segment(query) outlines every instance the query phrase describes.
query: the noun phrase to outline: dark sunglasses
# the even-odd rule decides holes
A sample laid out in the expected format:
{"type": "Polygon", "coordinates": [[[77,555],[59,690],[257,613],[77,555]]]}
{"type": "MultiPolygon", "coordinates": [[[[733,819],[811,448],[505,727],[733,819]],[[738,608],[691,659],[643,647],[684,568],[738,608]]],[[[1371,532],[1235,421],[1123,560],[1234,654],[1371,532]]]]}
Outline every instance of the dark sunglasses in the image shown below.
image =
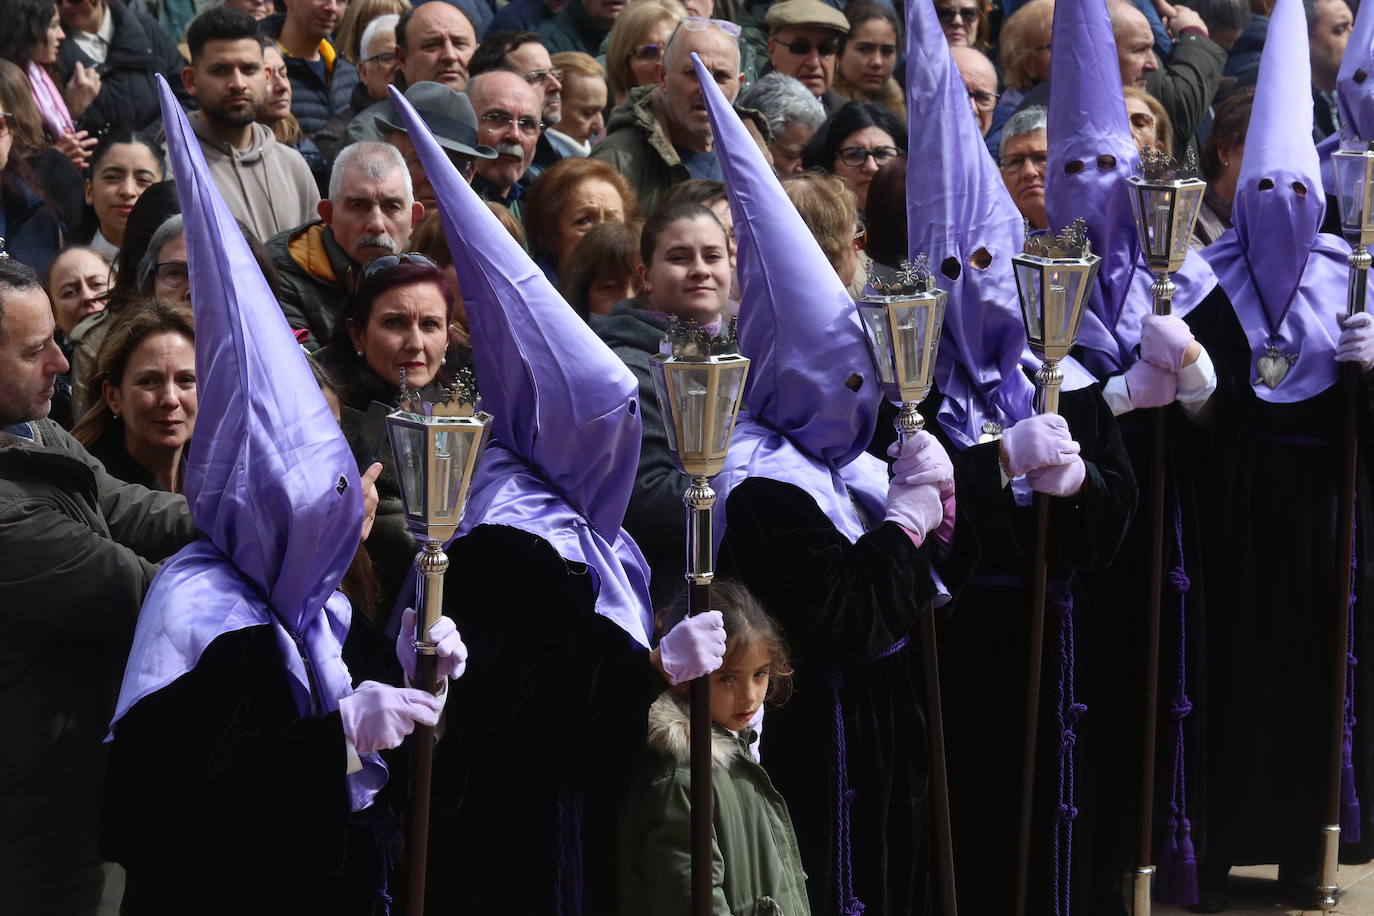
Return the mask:
{"type": "Polygon", "coordinates": [[[967,23],[975,23],[978,18],[978,11],[976,7],[959,8],[947,7],[936,7],[938,20],[943,24],[949,24],[957,18],[967,23]]]}
{"type": "Polygon", "coordinates": [[[830,39],[815,43],[807,39],[796,39],[789,43],[785,43],[773,38],[774,43],[782,45],[788,52],[796,56],[803,57],[809,55],[814,48],[820,57],[832,57],[838,52],[838,41],[830,39]]]}
{"type": "Polygon", "coordinates": [[[364,282],[371,280],[381,273],[402,264],[413,264],[438,269],[438,265],[432,260],[426,256],[417,252],[407,252],[382,256],[371,261],[359,271],[356,285],[360,285],[364,282]]]}
{"type": "Polygon", "coordinates": [[[646,44],[632,51],[630,57],[646,62],[660,60],[662,52],[662,46],[655,44],[646,44]]]}

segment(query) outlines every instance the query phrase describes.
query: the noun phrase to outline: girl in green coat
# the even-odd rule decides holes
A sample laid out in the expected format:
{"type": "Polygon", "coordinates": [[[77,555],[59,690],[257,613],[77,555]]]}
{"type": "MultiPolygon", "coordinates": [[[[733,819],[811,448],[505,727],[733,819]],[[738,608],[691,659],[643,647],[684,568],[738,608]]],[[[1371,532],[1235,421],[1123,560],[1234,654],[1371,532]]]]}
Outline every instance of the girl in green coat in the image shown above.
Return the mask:
{"type": "MultiPolygon", "coordinates": [[[[763,703],[784,696],[790,685],[791,670],[785,645],[773,620],[741,585],[718,581],[713,588],[713,602],[724,617],[728,647],[720,668],[710,675],[713,758],[713,915],[718,916],[810,916],[805,878],[787,805],[752,754],[763,703]]],[[[687,684],[661,695],[649,710],[646,759],[623,807],[618,836],[619,916],[688,916],[690,909],[690,783],[687,684]]]]}

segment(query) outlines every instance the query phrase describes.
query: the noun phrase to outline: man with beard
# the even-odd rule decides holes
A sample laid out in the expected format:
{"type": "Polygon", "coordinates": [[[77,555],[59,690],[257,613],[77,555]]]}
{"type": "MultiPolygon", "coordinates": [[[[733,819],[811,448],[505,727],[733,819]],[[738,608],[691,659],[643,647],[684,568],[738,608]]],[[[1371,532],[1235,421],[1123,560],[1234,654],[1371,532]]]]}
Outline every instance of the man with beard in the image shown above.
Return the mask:
{"type": "Polygon", "coordinates": [[[335,160],[330,180],[329,197],[317,203],[320,219],[283,232],[268,240],[265,246],[277,269],[282,309],[301,344],[313,352],[329,339],[337,311],[352,288],[356,272],[375,258],[407,250],[413,227],[421,221],[425,208],[415,200],[409,172],[400,152],[386,143],[362,142],[346,147],[335,160]]]}
{"type": "Polygon", "coordinates": [[[478,120],[478,142],[495,149],[497,158],[478,161],[473,187],[484,199],[506,206],[518,220],[521,216],[519,203],[528,180],[526,176],[534,156],[535,148],[542,131],[541,112],[543,97],[524,77],[505,70],[494,70],[473,78],[468,85],[468,96],[478,120]]]}
{"type": "Polygon", "coordinates": [[[183,84],[200,109],[190,117],[211,174],[235,217],[250,228],[259,239],[265,239],[311,218],[320,199],[309,169],[300,152],[276,142],[271,128],[255,122],[265,98],[266,80],[262,43],[256,20],[245,13],[226,7],[215,7],[193,20],[187,36],[192,63],[181,71],[183,84]]]}
{"type": "MultiPolygon", "coordinates": [[[[562,116],[562,71],[555,69],[549,53],[535,32],[525,31],[496,33],[488,36],[478,48],[469,64],[471,76],[495,70],[503,70],[518,74],[543,94],[542,125],[545,129],[558,125],[562,116]]],[[[562,156],[542,130],[536,146],[529,174],[532,180],[562,156]]]]}

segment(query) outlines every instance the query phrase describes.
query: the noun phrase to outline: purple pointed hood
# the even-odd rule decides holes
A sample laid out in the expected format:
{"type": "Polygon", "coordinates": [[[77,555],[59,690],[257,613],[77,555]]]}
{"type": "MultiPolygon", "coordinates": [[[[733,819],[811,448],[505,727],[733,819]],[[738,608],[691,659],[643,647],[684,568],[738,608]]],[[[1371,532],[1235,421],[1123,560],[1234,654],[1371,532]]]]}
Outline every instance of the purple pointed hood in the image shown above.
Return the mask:
{"type": "Polygon", "coordinates": [[[1346,131],[1364,139],[1374,139],[1374,4],[1361,3],[1343,56],[1337,79],[1337,100],[1342,123],[1346,131]]]}
{"type": "Polygon", "coordinates": [[[1291,367],[1278,386],[1253,385],[1260,399],[1286,403],[1303,400],[1326,389],[1336,380],[1335,343],[1340,333],[1338,318],[1343,312],[1348,271],[1343,260],[1349,249],[1342,239],[1318,233],[1326,210],[1316,148],[1311,138],[1313,119],[1308,38],[1301,0],[1278,0],[1271,15],[1232,213],[1234,228],[1205,251],[1251,344],[1253,368],[1270,347],[1285,358],[1292,357],[1291,367]]]}
{"type": "Polygon", "coordinates": [[[512,525],[547,538],[565,558],[589,564],[599,579],[597,611],[615,620],[646,646],[652,632],[647,563],[621,525],[636,478],[642,433],[635,377],[572,309],[461,176],[403,94],[392,89],[392,99],[430,179],[464,299],[483,409],[492,414],[492,446],[475,480],[462,531],[483,523],[512,525]]]}
{"type": "MultiPolygon", "coordinates": [[[[353,689],[339,651],[349,623],[348,603],[334,594],[356,550],[362,519],[362,491],[351,451],[249,247],[209,173],[197,139],[164,79],[158,78],[167,143],[181,203],[195,320],[199,409],[195,438],[188,457],[185,490],[191,513],[205,537],[176,554],[161,570],[144,601],[115,719],[136,702],[193,668],[205,647],[218,635],[247,626],[274,624],[302,714],[329,712],[353,689]]],[[[349,780],[356,808],[367,803],[386,773],[376,759],[349,780]]]]}
{"type": "MultiPolygon", "coordinates": [[[[695,54],[691,55],[703,93],[734,220],[741,299],[738,328],[741,353],[752,360],[727,467],[713,484],[722,497],[749,475],[793,483],[807,492],[843,534],[855,541],[873,521],[881,521],[887,478],[881,462],[863,453],[873,435],[881,394],[855,304],[746,128],[695,54]],[[862,518],[855,509],[856,501],[870,518],[862,518]]],[[[714,516],[717,543],[724,530],[723,497],[714,516]]]]}
{"type": "MultiPolygon", "coordinates": [[[[1052,226],[1069,226],[1077,217],[1085,220],[1094,251],[1102,258],[1095,287],[1086,306],[1078,340],[1086,366],[1101,378],[1127,368],[1134,362],[1141,318],[1154,308],[1149,288],[1153,279],[1142,260],[1128,190],[1128,178],[1141,173],[1139,152],[1130,129],[1110,15],[1104,0],[1056,0],[1052,36],[1059,46],[1074,50],[1052,58],[1047,133],[1046,213],[1052,226]]],[[[1198,254],[1190,252],[1182,269],[1171,277],[1177,288],[1172,304],[1172,314],[1184,316],[1216,286],[1215,276],[1198,254]]]]}

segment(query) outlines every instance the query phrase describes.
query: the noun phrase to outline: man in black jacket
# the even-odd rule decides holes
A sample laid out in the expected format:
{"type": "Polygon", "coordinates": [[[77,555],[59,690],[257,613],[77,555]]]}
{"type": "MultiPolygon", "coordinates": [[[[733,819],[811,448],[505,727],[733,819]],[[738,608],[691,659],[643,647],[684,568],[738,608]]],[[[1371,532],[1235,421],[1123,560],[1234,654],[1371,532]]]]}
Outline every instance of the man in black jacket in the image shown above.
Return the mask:
{"type": "Polygon", "coordinates": [[[59,47],[58,64],[61,84],[65,84],[79,64],[100,74],[100,91],[84,112],[72,111],[77,129],[92,132],[120,129],[145,131],[161,121],[153,74],[162,73],[177,87],[183,62],[174,45],[155,21],[139,8],[127,6],[120,0],[77,0],[57,5],[66,36],[59,47]]]}
{"type": "Polygon", "coordinates": [[[103,740],[112,714],[141,601],[159,562],[196,536],[184,498],[117,481],[70,436],[48,418],[55,377],[68,365],[54,341],[51,306],[35,272],[14,260],[0,260],[0,596],[0,730],[6,751],[0,755],[0,913],[94,914],[102,898],[106,867],[95,850],[105,765],[103,740]]]}

